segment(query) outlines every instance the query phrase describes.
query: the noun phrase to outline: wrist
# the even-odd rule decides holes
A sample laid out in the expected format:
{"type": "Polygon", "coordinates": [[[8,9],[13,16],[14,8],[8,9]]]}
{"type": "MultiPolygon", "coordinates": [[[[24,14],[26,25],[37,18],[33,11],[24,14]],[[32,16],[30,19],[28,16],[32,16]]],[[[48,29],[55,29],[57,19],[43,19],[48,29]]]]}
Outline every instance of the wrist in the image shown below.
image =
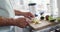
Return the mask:
{"type": "Polygon", "coordinates": [[[24,12],[20,12],[20,15],[23,16],[24,16],[24,12]]]}
{"type": "Polygon", "coordinates": [[[16,26],[18,26],[18,21],[20,20],[16,19],[11,20],[13,21],[11,24],[11,25],[16,26]]]}
{"type": "Polygon", "coordinates": [[[15,23],[15,20],[12,18],[10,22],[10,23],[13,27],[15,23]]]}
{"type": "Polygon", "coordinates": [[[24,14],[22,13],[24,12],[19,11],[15,11],[15,15],[19,16],[24,14]]]}
{"type": "Polygon", "coordinates": [[[14,21],[10,18],[5,18],[6,20],[5,19],[6,24],[4,25],[8,26],[12,26],[14,24],[12,22],[14,21]]]}
{"type": "Polygon", "coordinates": [[[10,25],[15,26],[16,26],[16,19],[10,18],[12,19],[8,20],[10,23],[10,25]]]}

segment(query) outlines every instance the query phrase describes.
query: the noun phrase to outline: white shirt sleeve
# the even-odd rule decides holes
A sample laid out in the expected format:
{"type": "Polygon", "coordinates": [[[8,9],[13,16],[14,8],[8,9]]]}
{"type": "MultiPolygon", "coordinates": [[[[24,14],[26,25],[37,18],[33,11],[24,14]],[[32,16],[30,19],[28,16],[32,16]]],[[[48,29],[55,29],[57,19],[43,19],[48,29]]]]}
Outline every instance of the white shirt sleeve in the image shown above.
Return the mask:
{"type": "MultiPolygon", "coordinates": [[[[10,0],[0,0],[0,16],[2,16],[2,17],[10,17],[10,18],[13,18],[15,15],[14,11],[10,2],[10,0]]],[[[1,27],[0,32],[2,31],[2,32],[7,32],[7,31],[10,31],[13,27],[12,26],[6,27],[3,28],[3,27],[1,27]],[[11,27],[11,28],[10,28],[11,27]],[[6,28],[6,29],[5,29],[6,28]]]]}
{"type": "Polygon", "coordinates": [[[15,15],[14,11],[10,2],[10,0],[0,0],[0,16],[7,17],[14,17],[15,15]]]}

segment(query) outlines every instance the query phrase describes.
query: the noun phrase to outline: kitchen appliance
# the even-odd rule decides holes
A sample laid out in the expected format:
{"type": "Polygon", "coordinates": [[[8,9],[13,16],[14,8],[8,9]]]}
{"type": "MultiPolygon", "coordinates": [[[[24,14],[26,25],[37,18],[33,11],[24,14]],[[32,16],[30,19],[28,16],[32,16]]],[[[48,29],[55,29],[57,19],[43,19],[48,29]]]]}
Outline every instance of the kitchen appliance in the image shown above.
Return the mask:
{"type": "Polygon", "coordinates": [[[28,4],[29,8],[29,11],[34,14],[36,14],[36,3],[30,3],[28,4]]]}

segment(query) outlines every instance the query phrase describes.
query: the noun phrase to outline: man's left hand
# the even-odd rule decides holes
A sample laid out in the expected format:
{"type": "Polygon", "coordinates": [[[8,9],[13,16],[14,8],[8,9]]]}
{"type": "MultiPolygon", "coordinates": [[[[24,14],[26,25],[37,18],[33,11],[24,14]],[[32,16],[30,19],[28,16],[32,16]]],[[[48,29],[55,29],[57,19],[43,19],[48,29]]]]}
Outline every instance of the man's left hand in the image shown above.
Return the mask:
{"type": "Polygon", "coordinates": [[[31,18],[29,19],[36,17],[30,12],[23,12],[23,14],[22,15],[28,18],[31,18]]]}
{"type": "Polygon", "coordinates": [[[22,12],[18,10],[13,10],[15,11],[15,15],[21,16],[21,15],[25,17],[30,18],[30,19],[36,17],[30,12],[22,12]]]}

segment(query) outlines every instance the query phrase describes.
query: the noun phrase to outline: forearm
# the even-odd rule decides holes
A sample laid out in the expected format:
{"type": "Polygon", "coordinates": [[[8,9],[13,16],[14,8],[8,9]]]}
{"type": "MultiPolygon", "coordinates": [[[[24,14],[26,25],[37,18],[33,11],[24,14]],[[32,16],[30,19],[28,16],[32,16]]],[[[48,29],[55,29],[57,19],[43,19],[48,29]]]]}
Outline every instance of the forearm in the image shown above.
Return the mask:
{"type": "Polygon", "coordinates": [[[23,12],[17,10],[13,10],[15,11],[15,15],[20,16],[21,15],[22,17],[23,13],[23,12]]]}
{"type": "Polygon", "coordinates": [[[0,26],[15,26],[15,20],[11,18],[0,18],[0,26]]]}

